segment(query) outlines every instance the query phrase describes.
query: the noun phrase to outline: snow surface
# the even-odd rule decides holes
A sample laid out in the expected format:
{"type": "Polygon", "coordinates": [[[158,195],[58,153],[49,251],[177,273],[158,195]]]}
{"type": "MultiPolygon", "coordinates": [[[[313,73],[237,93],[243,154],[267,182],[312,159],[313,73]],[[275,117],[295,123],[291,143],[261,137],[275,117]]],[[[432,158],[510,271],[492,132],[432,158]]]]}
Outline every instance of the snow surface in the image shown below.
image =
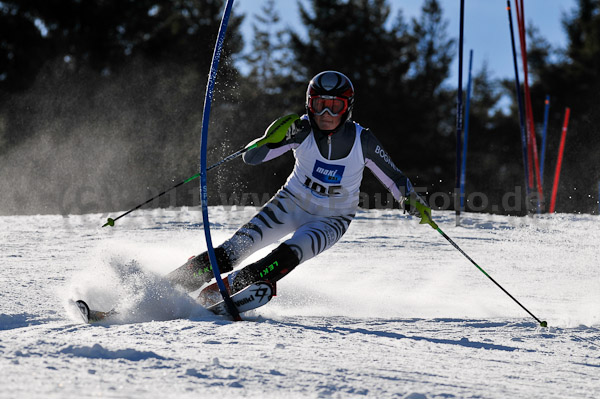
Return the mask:
{"type": "MultiPolygon", "coordinates": [[[[559,215],[527,218],[467,214],[461,227],[455,227],[452,212],[434,214],[442,229],[495,279],[536,316],[548,322],[550,328],[543,328],[435,231],[404,216],[397,210],[360,211],[344,238],[330,250],[305,263],[278,284],[278,296],[266,306],[246,315],[246,322],[233,322],[211,314],[194,303],[192,297],[169,286],[162,276],[205,248],[199,208],[140,211],[118,221],[115,227],[100,228],[108,215],[0,217],[1,254],[0,259],[0,398],[71,398],[94,397],[131,398],[306,398],[599,398],[600,394],[600,280],[598,276],[600,236],[598,216],[559,215]],[[102,325],[83,325],[70,302],[81,297],[100,310],[119,309],[119,316],[102,325]]],[[[221,243],[257,210],[215,207],[210,210],[214,243],[221,243]]],[[[251,261],[268,252],[267,248],[247,261],[251,261]]]]}

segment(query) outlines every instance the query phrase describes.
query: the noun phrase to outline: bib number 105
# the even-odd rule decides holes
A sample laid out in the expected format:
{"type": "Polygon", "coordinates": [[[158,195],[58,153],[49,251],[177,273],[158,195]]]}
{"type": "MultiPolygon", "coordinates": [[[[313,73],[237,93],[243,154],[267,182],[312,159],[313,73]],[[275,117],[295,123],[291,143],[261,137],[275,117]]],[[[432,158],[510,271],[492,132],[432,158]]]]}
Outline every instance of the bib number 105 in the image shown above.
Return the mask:
{"type": "Polygon", "coordinates": [[[310,177],[306,176],[306,179],[304,183],[305,186],[319,194],[330,196],[341,195],[342,193],[342,185],[331,185],[327,187],[317,182],[313,181],[310,177]]]}

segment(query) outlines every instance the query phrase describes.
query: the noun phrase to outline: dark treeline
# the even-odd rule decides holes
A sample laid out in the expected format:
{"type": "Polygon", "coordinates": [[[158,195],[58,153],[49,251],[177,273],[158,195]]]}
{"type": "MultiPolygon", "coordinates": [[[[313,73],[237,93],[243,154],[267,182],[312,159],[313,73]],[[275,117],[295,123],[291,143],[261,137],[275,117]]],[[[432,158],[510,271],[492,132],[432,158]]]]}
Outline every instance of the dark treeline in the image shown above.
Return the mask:
{"type": "MultiPolygon", "coordinates": [[[[0,154],[2,203],[0,214],[77,213],[126,210],[197,172],[201,119],[206,82],[224,0],[110,0],[98,1],[60,0],[0,1],[0,154]]],[[[400,168],[428,195],[434,207],[453,208],[449,199],[454,187],[456,113],[456,86],[448,83],[451,65],[457,54],[456,32],[449,32],[442,8],[437,0],[424,0],[420,15],[413,19],[391,14],[387,0],[312,0],[299,2],[301,20],[290,30],[281,23],[276,0],[257,2],[256,16],[239,15],[234,6],[218,75],[209,136],[209,166],[261,135],[270,122],[288,112],[304,113],[304,97],[308,79],[324,69],[344,71],[356,86],[355,120],[374,131],[400,168]],[[242,37],[240,27],[244,18],[251,18],[252,37],[242,37]]],[[[565,106],[573,109],[557,204],[559,212],[596,212],[599,180],[598,93],[600,86],[600,4],[597,0],[579,0],[578,5],[563,21],[569,45],[564,49],[554,48],[530,26],[529,51],[534,113],[540,131],[546,93],[553,99],[543,186],[549,198],[565,106]]],[[[525,215],[524,182],[519,122],[513,82],[495,80],[486,65],[474,71],[474,87],[471,102],[466,193],[478,197],[468,203],[467,210],[525,215]]],[[[239,159],[209,173],[210,204],[261,204],[283,184],[292,168],[292,155],[288,154],[264,166],[247,167],[239,159]]],[[[362,186],[365,207],[392,206],[385,190],[369,173],[362,186]]],[[[197,183],[189,183],[152,206],[198,205],[197,183]]]]}

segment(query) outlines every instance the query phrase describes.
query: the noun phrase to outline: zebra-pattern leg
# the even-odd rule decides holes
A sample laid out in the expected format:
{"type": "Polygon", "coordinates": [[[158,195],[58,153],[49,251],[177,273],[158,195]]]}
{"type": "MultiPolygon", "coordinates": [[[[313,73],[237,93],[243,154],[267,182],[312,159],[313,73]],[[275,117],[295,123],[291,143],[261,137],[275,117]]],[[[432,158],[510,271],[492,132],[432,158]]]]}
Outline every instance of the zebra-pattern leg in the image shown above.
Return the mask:
{"type": "Polygon", "coordinates": [[[237,264],[253,253],[279,240],[283,237],[297,229],[303,219],[305,220],[311,216],[295,205],[286,193],[280,191],[247,223],[240,228],[231,238],[221,245],[228,253],[235,264],[237,264]]]}
{"type": "Polygon", "coordinates": [[[340,215],[342,216],[321,217],[304,224],[298,229],[290,239],[284,242],[296,253],[301,263],[317,255],[333,246],[344,234],[347,230],[352,220],[354,215],[340,215]]]}

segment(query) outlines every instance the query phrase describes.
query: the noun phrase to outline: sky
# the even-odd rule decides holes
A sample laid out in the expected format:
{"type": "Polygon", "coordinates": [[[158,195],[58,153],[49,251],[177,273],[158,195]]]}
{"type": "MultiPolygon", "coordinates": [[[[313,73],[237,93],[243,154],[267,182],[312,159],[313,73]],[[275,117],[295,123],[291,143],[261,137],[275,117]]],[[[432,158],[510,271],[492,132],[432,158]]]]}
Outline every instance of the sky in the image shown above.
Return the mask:
{"type": "MultiPolygon", "coordinates": [[[[514,72],[506,0],[465,0],[463,78],[465,82],[467,78],[469,50],[473,49],[473,72],[480,70],[485,60],[494,78],[514,78],[514,72]]],[[[527,24],[532,23],[539,29],[541,34],[554,46],[564,46],[567,39],[561,24],[562,15],[571,11],[576,6],[576,0],[525,0],[525,17],[527,24]]],[[[235,12],[247,14],[242,28],[246,41],[247,49],[252,36],[251,24],[253,14],[259,13],[266,0],[236,0],[234,7],[235,12]]],[[[460,21],[460,0],[440,0],[445,19],[449,22],[448,33],[458,40],[460,21]]],[[[276,5],[283,22],[301,34],[302,30],[296,27],[299,23],[297,0],[277,0],[276,5]]],[[[387,0],[392,8],[391,19],[397,15],[398,10],[403,10],[405,20],[419,16],[424,0],[387,0]]],[[[455,58],[450,79],[457,83],[458,64],[455,58]]],[[[309,0],[299,0],[304,4],[309,4],[309,0]]],[[[513,11],[513,23],[516,23],[516,15],[513,11]]],[[[515,24],[515,36],[517,33],[515,24]]]]}

